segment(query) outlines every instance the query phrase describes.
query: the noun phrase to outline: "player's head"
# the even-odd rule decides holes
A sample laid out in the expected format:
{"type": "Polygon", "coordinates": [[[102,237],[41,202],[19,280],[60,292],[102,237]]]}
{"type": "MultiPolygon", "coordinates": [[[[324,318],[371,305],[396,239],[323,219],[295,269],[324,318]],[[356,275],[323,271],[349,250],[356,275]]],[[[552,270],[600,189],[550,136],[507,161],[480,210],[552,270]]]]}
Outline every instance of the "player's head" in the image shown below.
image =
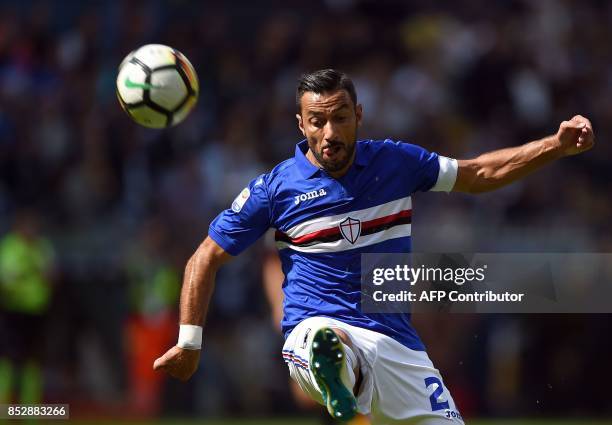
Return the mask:
{"type": "Polygon", "coordinates": [[[302,75],[299,81],[296,94],[297,117],[299,128],[308,141],[309,148],[318,164],[327,171],[333,173],[342,173],[347,170],[354,158],[357,129],[361,123],[362,115],[362,106],[357,103],[357,97],[353,83],[347,75],[339,71],[331,69],[325,69],[302,75]]]}

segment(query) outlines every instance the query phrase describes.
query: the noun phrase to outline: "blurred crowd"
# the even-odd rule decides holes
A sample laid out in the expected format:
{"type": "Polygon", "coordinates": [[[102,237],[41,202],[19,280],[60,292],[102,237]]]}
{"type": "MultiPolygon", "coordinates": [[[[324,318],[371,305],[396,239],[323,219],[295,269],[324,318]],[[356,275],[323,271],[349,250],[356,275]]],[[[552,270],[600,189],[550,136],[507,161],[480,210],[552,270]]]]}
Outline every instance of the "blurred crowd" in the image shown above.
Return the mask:
{"type": "MultiPolygon", "coordinates": [[[[525,180],[494,193],[479,196],[416,194],[413,233],[415,250],[427,252],[608,252],[612,250],[610,144],[605,142],[612,129],[612,3],[601,0],[484,1],[465,0],[440,4],[428,1],[318,0],[308,2],[184,1],[6,1],[0,3],[0,333],[0,349],[9,345],[4,335],[36,333],[39,337],[18,342],[32,357],[0,355],[0,397],[18,399],[19,389],[37,381],[23,398],[70,402],[84,414],[187,415],[296,415],[287,390],[287,375],[280,353],[282,339],[276,332],[262,287],[261,263],[270,250],[261,242],[221,270],[205,337],[202,367],[188,385],[166,380],[151,372],[150,365],[176,338],[177,303],[184,264],[207,232],[208,223],[255,177],[291,155],[300,137],[295,118],[295,86],[300,73],[329,66],[341,69],[353,77],[365,117],[361,138],[406,140],[450,157],[467,158],[485,151],[519,144],[555,133],[560,123],[578,113],[591,118],[599,142],[594,151],[557,162],[525,180]],[[199,103],[189,119],[175,128],[159,131],[139,127],[121,110],[115,96],[116,71],[123,57],[140,45],[156,42],[181,50],[197,68],[201,89],[199,103]],[[29,291],[40,298],[24,306],[17,301],[29,291]],[[14,315],[38,317],[32,322],[11,321],[14,315]]],[[[465,416],[612,415],[606,384],[612,374],[606,360],[612,344],[604,335],[610,316],[437,315],[415,317],[415,323],[465,416]]]]}

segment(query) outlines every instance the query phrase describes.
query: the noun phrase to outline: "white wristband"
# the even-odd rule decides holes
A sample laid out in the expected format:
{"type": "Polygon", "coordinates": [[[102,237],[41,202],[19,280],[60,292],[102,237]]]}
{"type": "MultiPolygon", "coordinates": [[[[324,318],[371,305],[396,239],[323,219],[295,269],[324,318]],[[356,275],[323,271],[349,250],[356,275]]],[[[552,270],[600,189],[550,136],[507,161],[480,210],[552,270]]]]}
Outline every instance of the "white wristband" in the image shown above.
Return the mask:
{"type": "Polygon", "coordinates": [[[200,350],[202,345],[202,332],[203,330],[201,326],[191,325],[180,325],[179,335],[178,339],[177,346],[184,349],[195,350],[200,350]]]}

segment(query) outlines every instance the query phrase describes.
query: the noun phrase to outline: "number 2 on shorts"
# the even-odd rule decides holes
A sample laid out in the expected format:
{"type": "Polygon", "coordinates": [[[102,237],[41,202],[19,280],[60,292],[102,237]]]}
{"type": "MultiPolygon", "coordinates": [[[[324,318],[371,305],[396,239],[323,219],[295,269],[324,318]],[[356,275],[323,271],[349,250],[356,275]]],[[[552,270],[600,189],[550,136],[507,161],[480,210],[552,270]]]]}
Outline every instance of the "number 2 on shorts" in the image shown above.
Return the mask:
{"type": "Polygon", "coordinates": [[[449,409],[449,405],[448,401],[439,402],[438,400],[442,394],[444,390],[443,384],[441,382],[437,377],[429,377],[424,379],[425,384],[427,388],[435,384],[433,393],[429,397],[431,405],[432,411],[435,411],[445,409],[449,409]]]}

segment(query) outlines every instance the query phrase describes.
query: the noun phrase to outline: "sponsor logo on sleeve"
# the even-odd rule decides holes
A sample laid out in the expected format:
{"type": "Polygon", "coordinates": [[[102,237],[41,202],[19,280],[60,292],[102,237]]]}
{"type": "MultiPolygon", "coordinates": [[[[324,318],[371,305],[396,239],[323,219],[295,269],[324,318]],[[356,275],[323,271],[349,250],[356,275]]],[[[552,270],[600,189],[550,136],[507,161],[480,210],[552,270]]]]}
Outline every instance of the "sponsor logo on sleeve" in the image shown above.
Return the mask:
{"type": "Polygon", "coordinates": [[[236,213],[240,212],[246,202],[250,196],[250,192],[249,188],[244,188],[241,192],[234,200],[231,207],[232,211],[236,212],[236,213]]]}

